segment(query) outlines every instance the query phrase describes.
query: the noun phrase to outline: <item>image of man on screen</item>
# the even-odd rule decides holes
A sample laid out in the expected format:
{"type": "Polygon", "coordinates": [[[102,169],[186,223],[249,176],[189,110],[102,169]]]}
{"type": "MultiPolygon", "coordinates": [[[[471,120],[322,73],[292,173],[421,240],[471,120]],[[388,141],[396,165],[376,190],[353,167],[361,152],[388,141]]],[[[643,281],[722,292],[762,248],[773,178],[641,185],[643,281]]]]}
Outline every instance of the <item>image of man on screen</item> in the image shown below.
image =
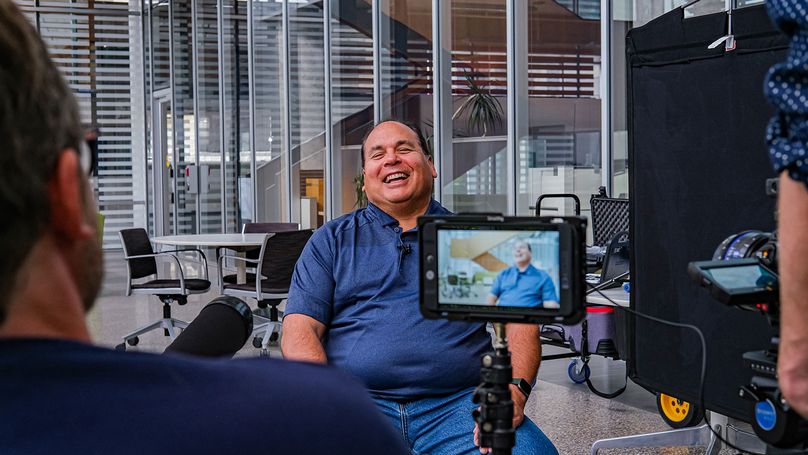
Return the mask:
{"type": "Polygon", "coordinates": [[[492,305],[516,307],[540,307],[552,309],[559,307],[555,286],[549,274],[543,270],[537,268],[531,264],[532,258],[532,249],[529,243],[523,240],[519,240],[514,243],[513,250],[514,265],[503,270],[496,277],[488,297],[488,303],[492,305]]]}

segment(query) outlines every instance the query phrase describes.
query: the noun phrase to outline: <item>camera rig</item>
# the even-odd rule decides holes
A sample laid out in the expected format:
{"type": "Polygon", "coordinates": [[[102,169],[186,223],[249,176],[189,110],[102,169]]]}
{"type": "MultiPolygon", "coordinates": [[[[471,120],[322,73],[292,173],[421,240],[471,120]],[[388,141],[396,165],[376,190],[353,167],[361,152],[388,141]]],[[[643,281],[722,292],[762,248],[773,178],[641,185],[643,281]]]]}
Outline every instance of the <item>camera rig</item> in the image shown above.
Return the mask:
{"type": "MultiPolygon", "coordinates": [[[[765,317],[770,325],[779,331],[780,316],[779,307],[777,248],[777,234],[751,230],[729,236],[716,248],[712,261],[691,262],[688,267],[688,273],[693,280],[709,290],[712,297],[725,304],[742,310],[758,312],[765,317]]],[[[779,335],[771,339],[767,349],[743,353],[744,366],[753,372],[750,383],[740,388],[739,395],[753,403],[751,424],[758,437],[766,443],[776,448],[771,453],[777,453],[778,449],[808,450],[808,423],[792,409],[782,395],[777,379],[777,360],[779,344],[779,335]]],[[[777,179],[769,179],[766,183],[766,193],[774,198],[777,192],[777,179]]]]}
{"type": "Polygon", "coordinates": [[[466,214],[447,216],[427,216],[419,218],[420,284],[420,308],[424,317],[484,322],[492,322],[494,326],[494,352],[482,355],[481,382],[474,394],[474,401],[481,406],[472,414],[479,427],[479,446],[490,448],[495,455],[509,455],[516,442],[515,432],[512,423],[514,412],[511,394],[512,368],[506,333],[506,323],[575,323],[584,316],[585,239],[586,219],[581,217],[507,217],[497,214],[466,214]],[[490,302],[487,298],[493,284],[506,269],[503,253],[509,246],[518,244],[531,244],[530,253],[555,259],[544,265],[550,272],[544,272],[557,294],[557,302],[547,302],[542,295],[520,300],[490,302]],[[448,285],[459,292],[442,292],[448,285]],[[482,276],[480,282],[467,277],[482,276]]]}

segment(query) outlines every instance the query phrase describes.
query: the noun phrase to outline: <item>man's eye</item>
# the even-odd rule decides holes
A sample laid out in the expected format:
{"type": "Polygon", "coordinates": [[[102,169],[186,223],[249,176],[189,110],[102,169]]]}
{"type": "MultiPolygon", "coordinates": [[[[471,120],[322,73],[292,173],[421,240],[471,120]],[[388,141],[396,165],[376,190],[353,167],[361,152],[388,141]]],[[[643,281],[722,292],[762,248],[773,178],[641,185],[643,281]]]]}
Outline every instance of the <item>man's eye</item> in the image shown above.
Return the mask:
{"type": "Polygon", "coordinates": [[[400,153],[406,153],[411,152],[414,150],[410,148],[399,148],[398,151],[400,153]]]}
{"type": "Polygon", "coordinates": [[[384,153],[382,152],[378,152],[373,154],[372,153],[371,159],[379,159],[384,156],[384,153]]]}

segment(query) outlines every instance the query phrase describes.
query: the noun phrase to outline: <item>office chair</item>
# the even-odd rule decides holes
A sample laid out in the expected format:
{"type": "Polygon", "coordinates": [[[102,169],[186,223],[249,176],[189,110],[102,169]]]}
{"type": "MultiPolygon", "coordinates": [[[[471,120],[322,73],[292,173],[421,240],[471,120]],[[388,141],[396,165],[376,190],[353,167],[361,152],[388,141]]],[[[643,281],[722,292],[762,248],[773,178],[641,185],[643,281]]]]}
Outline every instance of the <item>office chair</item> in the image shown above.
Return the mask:
{"type": "MultiPolygon", "coordinates": [[[[242,234],[261,233],[268,233],[266,234],[281,232],[295,231],[299,230],[299,223],[272,222],[273,223],[244,223],[242,230],[242,234]]],[[[253,260],[258,260],[261,248],[251,248],[245,252],[246,258],[253,260]]],[[[238,284],[237,274],[230,274],[222,277],[221,283],[238,284]]],[[[252,282],[256,280],[254,271],[248,271],[246,276],[248,281],[252,282]]],[[[217,257],[221,255],[221,248],[217,250],[217,257]]],[[[248,267],[253,268],[251,264],[248,264],[248,267]]]]}
{"type": "Polygon", "coordinates": [[[459,285],[459,278],[457,274],[448,274],[446,280],[446,284],[444,292],[444,296],[451,298],[460,296],[459,285]]]}
{"type": "Polygon", "coordinates": [[[231,255],[220,255],[218,259],[220,281],[222,294],[238,297],[247,297],[255,299],[258,303],[259,308],[269,308],[268,315],[253,312],[256,323],[253,332],[253,346],[262,349],[262,353],[266,355],[269,342],[279,338],[282,330],[282,315],[277,306],[287,298],[295,265],[314,230],[293,231],[279,232],[268,235],[256,259],[231,255]],[[224,282],[222,275],[222,261],[227,258],[254,265],[256,269],[255,279],[239,284],[224,282]]]}
{"type": "Polygon", "coordinates": [[[208,279],[207,262],[204,253],[198,249],[189,249],[154,252],[147,231],[142,228],[120,230],[119,235],[123,247],[127,268],[126,296],[137,294],[156,295],[163,304],[163,318],[128,334],[123,337],[124,342],[115,347],[119,350],[126,350],[126,344],[133,346],[138,344],[139,340],[138,336],[162,327],[166,336],[170,336],[172,340],[176,337],[175,328],[184,329],[189,323],[171,317],[171,302],[176,302],[180,305],[186,304],[188,295],[206,293],[210,288],[211,284],[208,279]],[[177,254],[186,251],[198,253],[203,261],[204,279],[192,278],[186,278],[182,268],[182,264],[177,254]],[[157,272],[157,266],[155,258],[160,256],[168,256],[176,263],[179,279],[160,279],[157,272]],[[155,279],[139,283],[133,281],[155,275],[155,279]]]}

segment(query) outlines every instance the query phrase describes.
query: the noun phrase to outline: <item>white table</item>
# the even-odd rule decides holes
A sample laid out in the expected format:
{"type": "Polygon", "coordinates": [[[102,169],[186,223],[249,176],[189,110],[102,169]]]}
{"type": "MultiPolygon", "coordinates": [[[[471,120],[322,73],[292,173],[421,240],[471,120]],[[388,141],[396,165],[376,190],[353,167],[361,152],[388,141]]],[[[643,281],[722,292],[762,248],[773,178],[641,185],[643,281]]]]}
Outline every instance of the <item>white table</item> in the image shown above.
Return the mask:
{"type": "Polygon", "coordinates": [[[247,234],[195,234],[173,235],[152,237],[151,241],[156,244],[163,244],[179,246],[201,246],[214,247],[237,248],[260,247],[264,242],[268,234],[260,233],[249,233],[247,234]]]}
{"type": "MultiPolygon", "coordinates": [[[[199,246],[234,249],[242,256],[247,249],[262,246],[269,234],[261,233],[249,233],[245,234],[193,234],[173,235],[152,237],[151,241],[155,244],[179,246],[199,246]]],[[[238,282],[242,283],[246,281],[246,263],[243,261],[236,261],[238,282]]]]}

